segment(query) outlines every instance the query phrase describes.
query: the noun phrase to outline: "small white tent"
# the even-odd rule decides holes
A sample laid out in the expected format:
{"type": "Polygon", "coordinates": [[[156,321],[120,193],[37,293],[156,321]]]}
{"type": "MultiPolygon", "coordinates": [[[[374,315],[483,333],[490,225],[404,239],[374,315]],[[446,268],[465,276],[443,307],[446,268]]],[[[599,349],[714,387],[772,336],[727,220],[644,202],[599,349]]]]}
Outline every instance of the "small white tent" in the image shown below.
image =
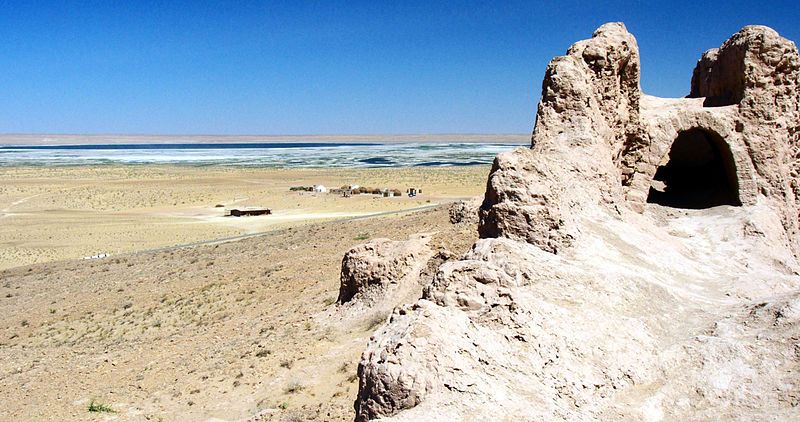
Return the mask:
{"type": "Polygon", "coordinates": [[[313,188],[314,192],[320,193],[324,193],[328,192],[328,190],[325,186],[321,185],[314,185],[313,188]]]}

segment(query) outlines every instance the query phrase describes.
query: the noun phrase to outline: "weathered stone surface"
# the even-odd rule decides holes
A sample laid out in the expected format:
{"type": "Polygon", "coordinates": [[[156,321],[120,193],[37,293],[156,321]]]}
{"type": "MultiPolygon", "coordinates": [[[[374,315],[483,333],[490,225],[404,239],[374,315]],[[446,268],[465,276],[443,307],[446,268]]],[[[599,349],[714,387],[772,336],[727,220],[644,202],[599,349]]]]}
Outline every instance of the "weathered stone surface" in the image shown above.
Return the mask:
{"type": "MultiPolygon", "coordinates": [[[[356,409],[361,420],[394,415],[396,420],[494,420],[498,419],[533,420],[689,420],[700,418],[746,420],[772,414],[779,418],[797,417],[791,393],[800,381],[789,369],[800,362],[791,349],[800,326],[786,320],[783,330],[764,332],[776,314],[794,315],[792,305],[780,305],[795,296],[800,279],[788,269],[781,271],[764,263],[780,259],[792,264],[792,254],[773,255],[769,245],[755,251],[737,224],[712,223],[722,217],[735,222],[738,216],[731,214],[694,222],[691,216],[669,228],[675,236],[652,235],[659,227],[602,216],[585,221],[580,239],[567,258],[544,251],[534,245],[505,238],[480,240],[462,260],[445,263],[419,302],[396,310],[388,324],[375,333],[362,357],[359,372],[361,383],[356,409]],[[700,261],[687,252],[690,242],[678,242],[685,224],[712,227],[716,233],[696,246],[713,258],[700,261]],[[769,297],[772,314],[752,317],[748,297],[769,297]],[[668,274],[662,269],[665,262],[671,264],[668,274]]],[[[703,231],[688,233],[692,242],[699,242],[703,231]]],[[[754,227],[769,231],[760,221],[751,221],[754,227]]]]}
{"type": "Polygon", "coordinates": [[[770,110],[778,116],[784,116],[788,113],[795,112],[798,64],[797,49],[793,42],[781,37],[776,31],[764,26],[747,26],[734,35],[719,48],[709,50],[702,55],[693,73],[689,98],[704,97],[705,106],[739,105],[743,100],[748,99],[743,105],[752,106],[752,101],[760,101],[762,113],[770,110]]]}
{"type": "MultiPolygon", "coordinates": [[[[800,197],[798,186],[798,175],[800,168],[800,110],[798,106],[800,99],[800,60],[796,45],[770,28],[763,26],[748,26],[735,34],[718,49],[712,49],[703,54],[694,72],[690,97],[705,97],[704,106],[736,106],[736,113],[730,126],[740,137],[744,145],[744,150],[755,174],[755,186],[763,196],[777,200],[782,210],[784,224],[795,239],[800,239],[798,228],[800,197]]],[[[798,251],[800,240],[796,240],[793,247],[798,251]]]]}
{"type": "Polygon", "coordinates": [[[481,208],[481,223],[479,230],[482,237],[508,237],[527,241],[554,253],[568,245],[575,234],[568,217],[585,203],[619,201],[622,196],[622,176],[615,166],[615,159],[626,149],[629,155],[641,155],[639,113],[640,92],[639,83],[639,57],[636,41],[621,23],[605,24],[595,32],[592,39],[578,42],[569,49],[567,55],[553,59],[547,68],[530,150],[519,150],[498,156],[490,174],[485,198],[481,208]]]}
{"type": "MultiPolygon", "coordinates": [[[[531,148],[500,154],[493,163],[480,213],[480,239],[461,260],[443,263],[417,303],[396,309],[388,322],[373,335],[359,365],[359,393],[355,404],[358,420],[385,418],[392,420],[800,420],[797,340],[800,336],[800,237],[798,233],[798,55],[794,44],[765,27],[747,27],[699,61],[692,85],[692,98],[664,99],[643,95],[639,88],[639,57],[635,39],[620,23],[601,26],[590,39],[578,42],[548,65],[531,148]],[[679,179],[659,179],[659,171],[686,170],[694,160],[720,173],[704,173],[736,195],[726,206],[672,207],[653,202],[654,191],[675,196],[679,179]],[[686,140],[689,152],[675,152],[678,139],[686,140]]],[[[700,177],[689,182],[708,183],[700,177]]]]}
{"type": "MultiPolygon", "coordinates": [[[[418,235],[404,241],[393,241],[389,239],[375,239],[353,248],[344,255],[341,270],[339,295],[337,300],[340,304],[348,302],[358,295],[364,295],[396,285],[405,277],[413,272],[418,274],[433,253],[428,246],[429,236],[425,235],[418,235]]],[[[408,282],[416,282],[415,279],[408,282]]]]}
{"type": "Polygon", "coordinates": [[[450,222],[453,224],[478,224],[478,211],[480,204],[479,198],[475,198],[467,201],[459,201],[450,205],[449,210],[450,222]]]}

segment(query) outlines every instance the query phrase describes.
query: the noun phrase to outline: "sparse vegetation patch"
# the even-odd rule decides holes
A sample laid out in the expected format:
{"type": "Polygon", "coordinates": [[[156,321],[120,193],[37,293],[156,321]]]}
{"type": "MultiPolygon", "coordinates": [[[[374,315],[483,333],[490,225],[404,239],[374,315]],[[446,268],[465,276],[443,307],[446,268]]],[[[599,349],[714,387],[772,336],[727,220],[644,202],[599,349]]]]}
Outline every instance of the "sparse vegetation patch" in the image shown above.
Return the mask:
{"type": "Polygon", "coordinates": [[[115,413],[115,410],[111,406],[101,402],[95,401],[97,400],[92,399],[88,406],[88,411],[95,413],[115,413]]]}

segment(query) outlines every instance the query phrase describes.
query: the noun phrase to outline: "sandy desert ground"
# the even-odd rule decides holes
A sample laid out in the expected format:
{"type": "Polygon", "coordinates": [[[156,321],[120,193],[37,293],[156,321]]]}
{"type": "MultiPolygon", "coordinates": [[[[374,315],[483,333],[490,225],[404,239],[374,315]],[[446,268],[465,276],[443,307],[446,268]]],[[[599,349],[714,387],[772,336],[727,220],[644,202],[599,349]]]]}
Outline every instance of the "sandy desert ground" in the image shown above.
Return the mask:
{"type": "Polygon", "coordinates": [[[325,222],[284,229],[271,234],[239,241],[167,251],[132,254],[89,261],[73,260],[17,267],[0,273],[0,420],[161,420],[165,421],[240,420],[352,420],[357,383],[356,372],[358,359],[374,329],[386,319],[387,310],[341,320],[331,316],[339,288],[339,272],[342,256],[349,248],[369,238],[384,237],[402,239],[415,232],[433,232],[432,247],[462,254],[477,237],[475,224],[451,224],[445,206],[431,210],[345,222],[325,222]],[[89,412],[91,402],[108,406],[109,412],[89,412]]]}
{"type": "Polygon", "coordinates": [[[260,414],[257,420],[352,420],[358,358],[372,332],[388,315],[387,309],[341,321],[329,315],[337,295],[341,257],[352,246],[377,236],[402,239],[415,232],[433,232],[432,246],[462,254],[477,236],[475,225],[450,225],[446,207],[345,221],[341,219],[425,207],[481,193],[489,167],[332,170],[243,169],[139,166],[0,169],[0,398],[0,420],[249,420],[260,414]],[[424,189],[422,196],[386,198],[364,195],[343,198],[337,195],[290,192],[289,186],[320,184],[335,186],[356,183],[365,186],[424,189]],[[268,205],[275,213],[268,217],[225,218],[219,204],[229,206],[268,205]],[[157,251],[151,249],[267,231],[244,240],[157,251]],[[89,412],[91,403],[108,407],[109,412],[89,412]],[[109,253],[109,257],[87,260],[81,257],[109,253]]]}
{"type": "Polygon", "coordinates": [[[251,169],[212,167],[152,166],[34,167],[0,168],[0,269],[64,259],[74,259],[105,254],[110,255],[254,233],[315,222],[419,207],[482,194],[489,165],[453,168],[329,169],[251,169]],[[405,190],[409,187],[423,188],[423,194],[412,199],[407,196],[388,198],[365,195],[343,198],[337,195],[289,192],[289,187],[315,184],[336,187],[351,184],[405,190]],[[263,206],[273,210],[271,217],[223,218],[224,208],[217,205],[228,207],[263,206]]]}

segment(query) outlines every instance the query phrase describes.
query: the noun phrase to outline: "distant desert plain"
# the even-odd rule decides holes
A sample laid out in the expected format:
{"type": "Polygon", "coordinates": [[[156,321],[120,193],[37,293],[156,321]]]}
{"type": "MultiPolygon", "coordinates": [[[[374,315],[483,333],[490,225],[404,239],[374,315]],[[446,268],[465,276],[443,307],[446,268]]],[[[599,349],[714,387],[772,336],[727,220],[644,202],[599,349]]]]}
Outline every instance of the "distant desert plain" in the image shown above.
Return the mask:
{"type": "Polygon", "coordinates": [[[475,166],[436,168],[289,169],[283,168],[243,168],[135,165],[129,166],[22,167],[0,168],[0,269],[43,262],[127,253],[245,235],[309,223],[424,207],[482,194],[489,166],[475,166]],[[314,185],[336,188],[347,185],[401,190],[402,196],[385,198],[378,195],[356,195],[346,198],[338,194],[290,191],[290,187],[314,185]],[[250,217],[224,217],[226,209],[262,206],[271,210],[273,215],[250,217]],[[422,194],[410,198],[405,191],[411,187],[422,190],[422,194]]]}

